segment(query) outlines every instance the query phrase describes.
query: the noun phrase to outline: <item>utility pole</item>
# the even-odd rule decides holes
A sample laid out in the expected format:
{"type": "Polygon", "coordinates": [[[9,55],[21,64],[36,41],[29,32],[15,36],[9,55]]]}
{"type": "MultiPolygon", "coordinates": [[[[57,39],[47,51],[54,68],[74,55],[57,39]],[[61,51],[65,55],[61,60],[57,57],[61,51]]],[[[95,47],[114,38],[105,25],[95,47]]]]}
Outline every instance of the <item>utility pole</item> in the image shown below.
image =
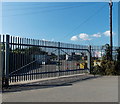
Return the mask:
{"type": "Polygon", "coordinates": [[[111,61],[112,59],[112,54],[113,46],[112,33],[112,7],[113,5],[112,0],[110,0],[109,5],[110,12],[109,10],[110,14],[110,49],[111,61]]]}

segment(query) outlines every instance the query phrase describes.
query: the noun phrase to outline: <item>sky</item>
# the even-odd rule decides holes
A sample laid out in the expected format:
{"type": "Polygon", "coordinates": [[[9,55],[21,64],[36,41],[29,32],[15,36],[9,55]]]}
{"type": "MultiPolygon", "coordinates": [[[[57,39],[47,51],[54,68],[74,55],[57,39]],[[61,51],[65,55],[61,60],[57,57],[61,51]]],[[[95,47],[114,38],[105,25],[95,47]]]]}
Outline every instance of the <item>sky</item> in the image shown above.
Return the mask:
{"type": "MultiPolygon", "coordinates": [[[[0,18],[2,18],[2,26],[0,25],[2,29],[0,32],[2,34],[8,34],[14,36],[44,40],[55,41],[60,42],[77,44],[82,45],[89,45],[87,44],[96,45],[103,45],[107,43],[109,43],[110,38],[109,35],[109,6],[108,2],[3,2],[1,12],[2,10],[2,15],[0,15],[0,18]]],[[[114,2],[113,5],[113,43],[115,46],[118,45],[118,2],[114,2]]]]}

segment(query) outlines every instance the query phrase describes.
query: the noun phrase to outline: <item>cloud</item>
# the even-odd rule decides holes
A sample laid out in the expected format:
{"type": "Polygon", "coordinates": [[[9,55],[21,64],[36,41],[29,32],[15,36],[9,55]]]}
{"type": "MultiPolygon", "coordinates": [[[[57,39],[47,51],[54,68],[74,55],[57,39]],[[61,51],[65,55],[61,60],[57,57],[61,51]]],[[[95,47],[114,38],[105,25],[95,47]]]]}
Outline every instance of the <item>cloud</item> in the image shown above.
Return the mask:
{"type": "Polygon", "coordinates": [[[72,36],[70,40],[75,41],[77,41],[78,40],[78,36],[72,36]]]}
{"type": "MultiPolygon", "coordinates": [[[[108,30],[104,32],[103,35],[108,36],[110,36],[110,30],[108,30]]],[[[112,32],[113,35],[116,33],[112,32]]]]}
{"type": "Polygon", "coordinates": [[[53,38],[50,40],[44,39],[44,38],[41,40],[46,41],[54,41],[54,38],[53,38]]]}
{"type": "Polygon", "coordinates": [[[81,33],[80,35],[79,33],[79,38],[83,40],[91,40],[89,35],[85,33],[81,33]]]}
{"type": "Polygon", "coordinates": [[[99,33],[95,34],[93,34],[92,37],[99,38],[101,37],[101,34],[99,33]]]}
{"type": "MultiPolygon", "coordinates": [[[[83,41],[90,40],[97,38],[101,38],[103,35],[106,36],[110,36],[110,31],[108,30],[102,33],[97,33],[90,35],[89,35],[85,33],[81,33],[78,35],[72,36],[70,40],[74,41],[83,40],[83,41]]],[[[114,31],[113,33],[112,31],[113,35],[115,35],[114,31]]]]}
{"type": "Polygon", "coordinates": [[[46,39],[43,39],[41,40],[46,41],[46,39]]]}

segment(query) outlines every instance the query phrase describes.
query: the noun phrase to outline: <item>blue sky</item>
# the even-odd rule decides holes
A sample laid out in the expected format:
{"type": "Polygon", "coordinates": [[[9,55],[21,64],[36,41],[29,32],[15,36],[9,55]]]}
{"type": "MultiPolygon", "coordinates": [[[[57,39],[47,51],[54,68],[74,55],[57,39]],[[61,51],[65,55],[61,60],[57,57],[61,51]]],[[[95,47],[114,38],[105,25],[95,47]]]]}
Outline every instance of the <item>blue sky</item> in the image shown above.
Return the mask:
{"type": "MultiPolygon", "coordinates": [[[[2,31],[0,31],[0,33],[5,34],[9,34],[15,36],[25,37],[30,38],[41,39],[48,40],[57,41],[76,44],[85,45],[89,44],[94,45],[103,45],[107,43],[109,43],[109,7],[108,2],[17,2],[13,2],[9,3],[5,1],[2,5],[2,15],[0,18],[2,17],[2,31]]],[[[114,1],[113,6],[113,33],[114,31],[113,39],[114,45],[118,45],[118,3],[114,1]]]]}

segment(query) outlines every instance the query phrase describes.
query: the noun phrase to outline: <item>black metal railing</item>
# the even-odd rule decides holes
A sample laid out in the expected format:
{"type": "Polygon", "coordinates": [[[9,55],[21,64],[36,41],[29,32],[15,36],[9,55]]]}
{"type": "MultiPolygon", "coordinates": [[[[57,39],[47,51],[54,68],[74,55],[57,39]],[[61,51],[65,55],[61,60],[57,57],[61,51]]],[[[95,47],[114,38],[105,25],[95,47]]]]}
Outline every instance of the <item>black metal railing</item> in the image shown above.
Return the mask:
{"type": "MultiPolygon", "coordinates": [[[[2,70],[2,74],[5,84],[10,84],[8,83],[23,81],[39,79],[44,78],[52,77],[56,77],[68,75],[78,74],[89,73],[91,68],[91,61],[93,58],[98,59],[99,59],[103,56],[104,52],[104,49],[102,49],[102,46],[86,46],[82,45],[70,44],[57,42],[38,40],[26,38],[17,37],[6,35],[1,35],[1,42],[2,70]]],[[[116,48],[115,46],[114,49],[116,48]]]]}

